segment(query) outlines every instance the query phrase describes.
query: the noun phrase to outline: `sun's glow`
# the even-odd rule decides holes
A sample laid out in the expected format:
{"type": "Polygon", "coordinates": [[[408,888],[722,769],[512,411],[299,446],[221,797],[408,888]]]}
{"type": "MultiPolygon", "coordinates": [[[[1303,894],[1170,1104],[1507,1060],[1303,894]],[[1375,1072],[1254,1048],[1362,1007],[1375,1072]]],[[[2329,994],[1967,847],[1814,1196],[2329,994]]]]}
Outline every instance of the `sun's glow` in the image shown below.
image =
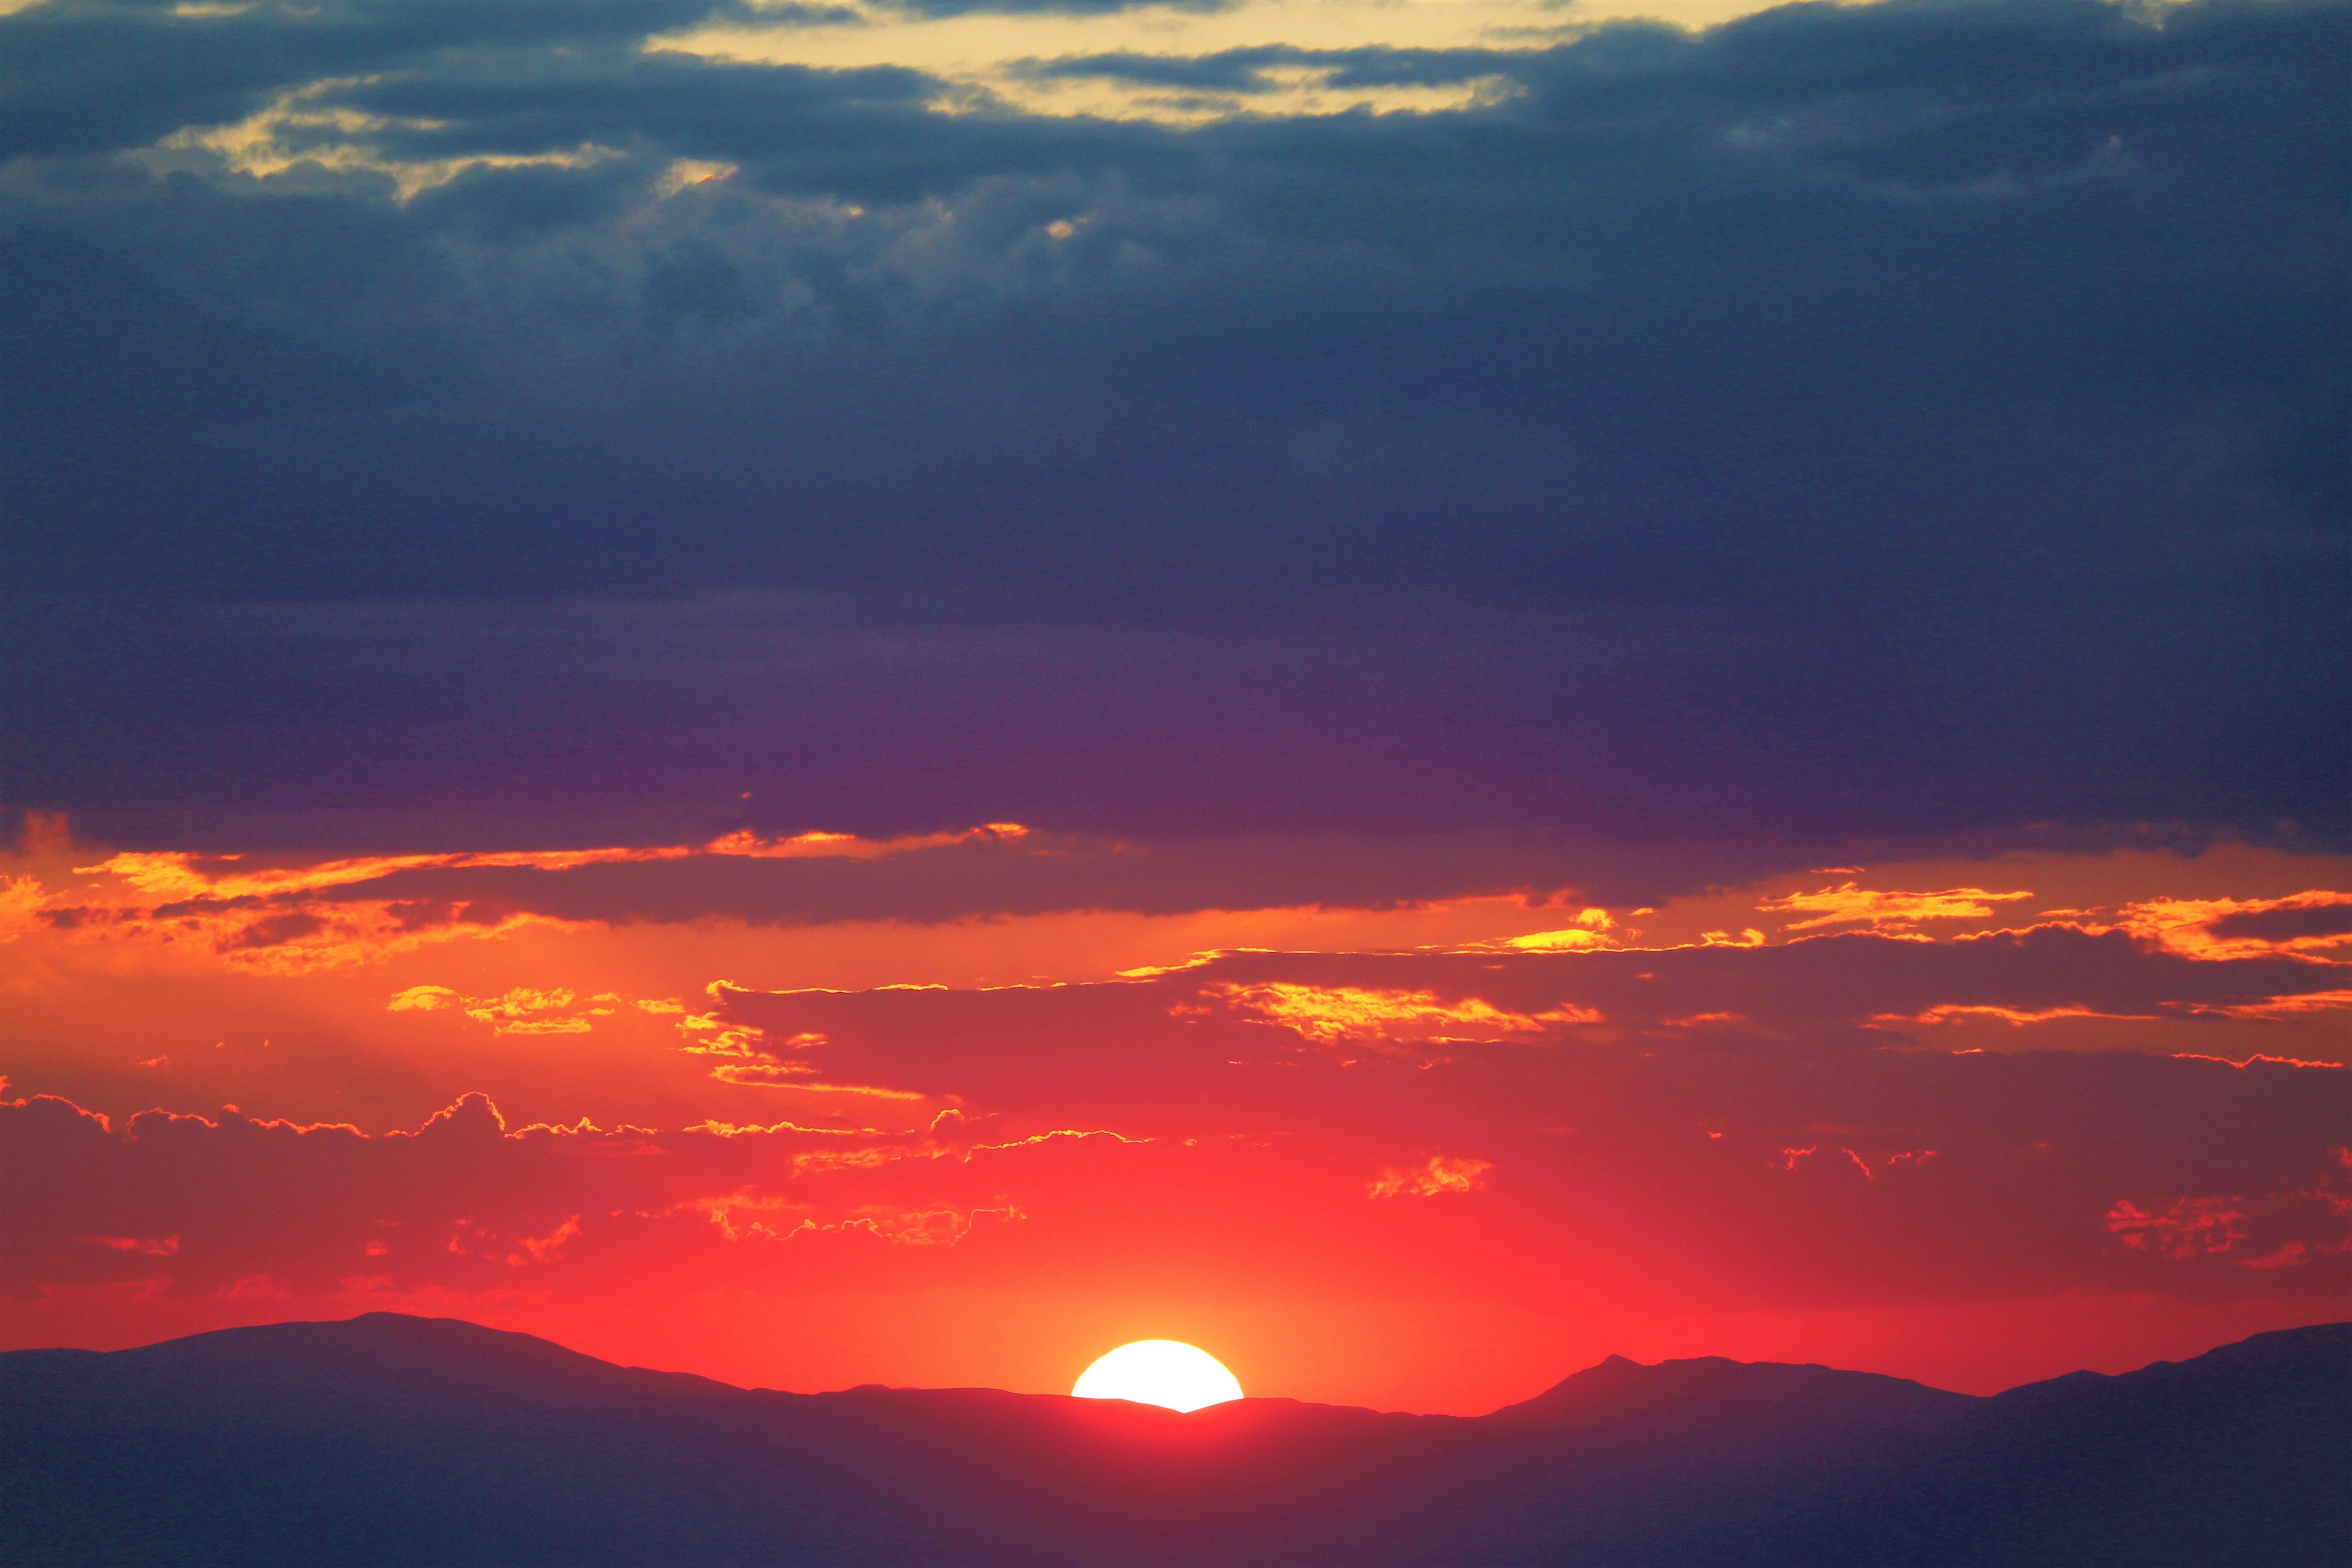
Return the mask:
{"type": "Polygon", "coordinates": [[[1187,1412],[1243,1397],[1242,1388],[1232,1373],[1213,1357],[1189,1344],[1163,1339],[1128,1343],[1097,1359],[1079,1376],[1072,1391],[1076,1397],[1118,1399],[1187,1412]]]}

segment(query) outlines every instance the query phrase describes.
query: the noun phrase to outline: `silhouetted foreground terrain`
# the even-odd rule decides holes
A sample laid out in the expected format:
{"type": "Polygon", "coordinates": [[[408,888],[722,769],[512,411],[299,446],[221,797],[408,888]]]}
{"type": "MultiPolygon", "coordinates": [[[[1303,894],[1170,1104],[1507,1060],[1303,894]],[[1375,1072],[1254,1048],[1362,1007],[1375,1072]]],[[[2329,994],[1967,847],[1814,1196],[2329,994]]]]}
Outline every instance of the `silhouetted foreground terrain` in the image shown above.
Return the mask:
{"type": "Polygon", "coordinates": [[[2351,1559],[2352,1323],[2280,1332],[2115,1378],[2082,1373],[1980,1400],[1876,1374],[1703,1359],[1645,1368],[1614,1358],[1524,1404],[1472,1420],[1250,1400],[1194,1414],[982,1390],[777,1394],[608,1364],[539,1340],[457,1321],[376,1314],[347,1321],[232,1330],[115,1353],[36,1350],[0,1355],[0,1562],[30,1564],[1566,1564],[1667,1568],[1925,1564],[2331,1565],[2351,1559]]]}

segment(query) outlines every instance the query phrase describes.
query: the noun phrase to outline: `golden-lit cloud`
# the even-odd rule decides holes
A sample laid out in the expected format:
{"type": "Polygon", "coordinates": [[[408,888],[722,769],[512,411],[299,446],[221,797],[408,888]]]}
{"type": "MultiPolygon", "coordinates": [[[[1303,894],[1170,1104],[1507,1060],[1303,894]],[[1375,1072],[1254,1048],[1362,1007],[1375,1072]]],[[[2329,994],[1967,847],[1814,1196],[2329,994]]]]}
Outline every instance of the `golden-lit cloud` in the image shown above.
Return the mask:
{"type": "Polygon", "coordinates": [[[1764,7],[1739,0],[1588,0],[1570,17],[1545,0],[1394,0],[1380,5],[1333,5],[1308,0],[1244,0],[1225,5],[1153,4],[1115,8],[930,12],[854,0],[829,21],[813,20],[803,8],[751,7],[654,40],[653,50],[734,61],[843,68],[904,65],[932,73],[945,84],[931,107],[941,112],[1019,112],[1190,125],[1230,118],[1435,111],[1487,102],[1505,90],[1503,78],[1485,77],[1432,85],[1338,79],[1337,68],[1313,60],[1270,59],[1238,83],[1154,79],[1152,62],[1173,64],[1222,51],[1274,47],[1303,51],[1475,49],[1538,50],[1613,18],[1638,17],[1703,27],[1764,7]],[[1093,56],[1143,62],[1132,75],[1071,73],[1036,68],[1093,56]]]}
{"type": "Polygon", "coordinates": [[[1288,1029],[1320,1046],[1357,1046],[1379,1051],[1457,1038],[1490,1037],[1497,1034],[1541,1034],[1554,1026],[1602,1023],[1602,1016],[1594,1009],[1562,1004],[1534,1013],[1518,1013],[1497,1007],[1475,995],[1447,1002],[1433,992],[1263,982],[1253,984],[1223,983],[1207,987],[1203,994],[1288,1029]]]}
{"type": "Polygon", "coordinates": [[[1598,907],[1583,909],[1569,927],[1527,933],[1508,939],[1503,945],[1518,951],[1580,951],[1611,945],[1611,932],[1617,922],[1608,910],[1598,907]]]}
{"type": "MultiPolygon", "coordinates": [[[[587,141],[560,151],[522,153],[479,151],[451,158],[399,157],[386,153],[384,145],[404,134],[433,129],[431,121],[362,112],[322,100],[357,84],[351,79],[327,78],[283,91],[257,111],[232,123],[184,127],[146,151],[142,161],[163,171],[189,153],[208,153],[241,175],[264,179],[302,167],[375,174],[388,177],[401,203],[478,169],[584,169],[625,155],[616,148],[587,141]]],[[[183,7],[173,13],[181,17],[236,16],[247,6],[183,7]]]]}
{"type": "Polygon", "coordinates": [[[496,997],[467,996],[449,987],[427,984],[408,987],[387,1003],[387,1010],[430,1012],[455,1008],[476,1021],[490,1025],[497,1033],[511,1035],[588,1033],[594,1018],[613,1016],[625,999],[609,993],[588,998],[583,1005],[573,991],[561,987],[543,989],[517,986],[496,997]]]}
{"type": "Polygon", "coordinates": [[[1756,906],[1759,911],[1808,914],[1811,918],[1789,922],[1788,931],[1806,931],[1844,924],[1866,924],[1875,929],[1907,930],[1927,921],[1980,920],[1993,915],[1997,905],[2033,898],[2030,890],[1994,892],[1974,887],[1920,892],[1871,890],[1851,881],[1831,888],[1764,900],[1756,906]]]}
{"type": "Polygon", "coordinates": [[[232,900],[310,891],[374,880],[403,870],[469,867],[527,867],[557,870],[592,864],[677,858],[696,852],[684,847],[640,849],[614,848],[569,851],[528,851],[370,857],[273,866],[246,864],[242,855],[208,856],[182,851],[132,851],[118,853],[93,865],[73,867],[74,874],[116,879],[123,888],[159,900],[232,900]]]}

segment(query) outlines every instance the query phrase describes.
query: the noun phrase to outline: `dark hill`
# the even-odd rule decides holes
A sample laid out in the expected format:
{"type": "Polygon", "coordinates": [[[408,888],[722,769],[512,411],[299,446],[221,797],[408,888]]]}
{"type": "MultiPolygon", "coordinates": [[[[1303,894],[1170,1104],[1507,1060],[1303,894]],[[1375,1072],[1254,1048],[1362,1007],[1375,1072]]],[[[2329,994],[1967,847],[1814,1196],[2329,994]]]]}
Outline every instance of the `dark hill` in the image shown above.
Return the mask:
{"type": "Polygon", "coordinates": [[[538,1340],[459,1322],[376,1314],[349,1321],[228,1331],[121,1352],[41,1351],[0,1354],[0,1562],[32,1564],[390,1565],[852,1563],[1328,1565],[1522,1563],[1598,1568],[1886,1568],[1998,1563],[2289,1564],[2342,1561],[2347,1522],[2340,1465],[2352,1404],[2352,1326],[2294,1331],[2113,1379],[2081,1373],[1980,1401],[1864,1373],[1706,1360],[1643,1368],[1613,1358],[1528,1403],[1475,1420],[1398,1415],[1254,1399],[1182,1416],[1148,1407],[977,1390],[863,1390],[799,1396],[608,1364],[538,1340]]]}
{"type": "Polygon", "coordinates": [[[1743,1428],[1764,1436],[1794,1426],[1862,1432],[1878,1431],[1931,1432],[1948,1426],[1981,1403],[1972,1396],[1935,1389],[1909,1380],[1811,1364],[1743,1363],[1717,1357],[1670,1361],[1649,1367],[1614,1355],[1595,1366],[1575,1374],[1535,1398],[1495,1411],[1488,1421],[1559,1430],[1605,1430],[1684,1436],[1701,1427],[1724,1435],[1743,1428]]]}
{"type": "Polygon", "coordinates": [[[2161,1563],[2336,1565],[2352,1560],[2352,1323],[2262,1334],[2181,1363],[2161,1363],[2113,1378],[2084,1372],[2016,1388],[1982,1403],[1903,1470],[1888,1490],[1864,1494],[1881,1522],[1874,1533],[1910,1554],[1888,1560],[1952,1562],[1998,1568],[2081,1568],[2161,1563]]]}

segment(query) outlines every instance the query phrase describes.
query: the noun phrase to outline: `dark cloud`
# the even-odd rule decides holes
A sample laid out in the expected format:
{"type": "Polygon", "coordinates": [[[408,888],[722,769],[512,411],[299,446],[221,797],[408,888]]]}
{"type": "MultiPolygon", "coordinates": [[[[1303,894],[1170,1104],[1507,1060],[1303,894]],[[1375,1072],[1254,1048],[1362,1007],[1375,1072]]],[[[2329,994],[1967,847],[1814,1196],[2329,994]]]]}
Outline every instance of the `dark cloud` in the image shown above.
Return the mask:
{"type": "MultiPolygon", "coordinates": [[[[228,1108],[208,1118],[149,1112],[113,1126],[57,1098],[0,1102],[12,1186],[29,1198],[13,1207],[3,1291],[17,1300],[41,1288],[167,1276],[183,1293],[216,1294],[257,1277],[305,1295],[331,1291],[351,1278],[487,1289],[559,1262],[576,1246],[583,1215],[665,1229],[688,1258],[709,1250],[694,1243],[719,1239],[706,1201],[739,1194],[781,1236],[817,1211],[805,1200],[784,1220],[773,1201],[796,1186],[794,1157],[929,1160],[923,1141],[780,1129],[739,1132],[534,1128],[508,1131],[487,1099],[470,1094],[416,1130],[372,1138],[352,1128],[257,1121],[228,1108]]],[[[821,1174],[793,1194],[804,1200],[827,1184],[821,1174]]]]}
{"type": "Polygon", "coordinates": [[[330,78],[416,65],[446,53],[625,44],[701,19],[722,7],[723,0],[355,0],[319,5],[259,4],[226,14],[183,16],[175,5],[64,0],[18,10],[0,21],[0,157],[62,155],[140,146],[190,126],[205,127],[238,120],[260,109],[276,94],[330,78]]]}
{"type": "Polygon", "coordinates": [[[1237,0],[898,0],[901,9],[923,16],[950,16],[982,13],[1028,14],[1098,15],[1156,4],[1179,11],[1211,12],[1230,8],[1237,0]]]}
{"type": "Polygon", "coordinates": [[[1030,61],[1021,73],[1033,79],[1103,78],[1150,85],[1218,92],[1273,91],[1280,83],[1272,73],[1284,67],[1308,68],[1328,87],[1449,85],[1488,76],[1514,76],[1528,65],[1528,54],[1471,50],[1417,50],[1374,47],[1342,50],[1323,50],[1273,45],[1226,50],[1196,58],[1121,52],[1030,61]]]}
{"type": "MultiPolygon", "coordinates": [[[[1124,833],[1535,823],[1621,836],[1926,832],[2137,816],[2344,833],[2344,5],[2197,5],[2137,16],[2075,3],[1786,8],[1704,34],[1615,26],[1535,53],[1295,55],[1351,84],[1511,78],[1518,97],[1455,113],[1252,120],[1185,130],[933,109],[940,86],[917,73],[716,65],[625,47],[694,16],[658,5],[386,8],[186,26],[124,12],[43,7],[7,19],[36,81],[5,196],[8,523],[17,591],[10,651],[43,678],[8,691],[10,800],[86,807],[447,800],[712,801],[752,790],[765,825],[884,829],[1006,818],[1124,833]],[[562,156],[577,164],[477,170],[400,202],[390,175],[316,164],[258,182],[183,150],[150,166],[93,155],[247,113],[287,85],[366,72],[314,102],[378,119],[362,139],[394,161],[562,156]],[[815,605],[698,647],[704,595],[748,587],[815,605]],[[657,199],[673,159],[738,170],[657,199]]],[[[1275,61],[1267,52],[1178,63],[1058,62],[1227,91],[1275,61]]]]}
{"type": "MultiPolygon", "coordinates": [[[[1848,627],[1809,647],[1799,630],[1724,612],[1482,610],[1458,596],[1360,595],[1221,609],[1205,626],[1163,625],[1184,608],[1126,599],[1140,625],[1070,625],[1087,606],[1023,605],[1011,586],[993,605],[940,592],[914,602],[751,596],[637,604],[448,604],[197,610],[163,601],[39,605],[0,626],[16,666],[43,677],[0,690],[17,743],[2,757],[16,799],[66,803],[98,840],[185,847],[479,847],[693,840],[740,826],[887,833],[1009,821],[1107,835],[1197,837],[1532,827],[1635,847],[1785,834],[1784,844],[1703,854],[1731,882],[1758,864],[1802,868],[1822,838],[2005,830],[2040,816],[2244,817],[2262,801],[2327,831],[2327,802],[2273,754],[2200,749],[2261,722],[2261,709],[2186,713],[2170,730],[2098,713],[2066,730],[2080,693],[2019,683],[1935,702],[1911,686],[1943,643],[1895,657],[1848,627]]],[[[2045,832],[2051,845],[2116,843],[2116,835],[2045,832]]],[[[2263,821],[2261,837],[2290,846],[2311,838],[2263,821]]],[[[2327,731],[2280,741],[2300,746],[2325,758],[2327,731]]],[[[2167,831],[2157,840],[2191,849],[2210,834],[2167,831]]]]}
{"type": "Polygon", "coordinates": [[[2226,939],[2252,938],[2273,942],[2340,934],[2352,934],[2352,902],[2328,905],[2252,910],[2226,915],[2213,921],[2210,929],[2215,936],[2226,939]]]}
{"type": "Polygon", "coordinates": [[[960,845],[863,860],[712,858],[550,869],[499,868],[409,870],[331,889],[335,901],[416,899],[467,901],[469,910],[527,910],[569,920],[671,921],[717,916],[782,925],[865,920],[918,922],[1089,910],[1161,913],[1310,906],[1377,908],[1424,900],[1575,888],[1585,897],[1624,894],[1662,900],[1708,884],[1732,859],[1627,857],[1594,846],[1496,835],[1432,841],[1349,838],[1202,841],[1150,846],[1066,839],[960,845]]]}

